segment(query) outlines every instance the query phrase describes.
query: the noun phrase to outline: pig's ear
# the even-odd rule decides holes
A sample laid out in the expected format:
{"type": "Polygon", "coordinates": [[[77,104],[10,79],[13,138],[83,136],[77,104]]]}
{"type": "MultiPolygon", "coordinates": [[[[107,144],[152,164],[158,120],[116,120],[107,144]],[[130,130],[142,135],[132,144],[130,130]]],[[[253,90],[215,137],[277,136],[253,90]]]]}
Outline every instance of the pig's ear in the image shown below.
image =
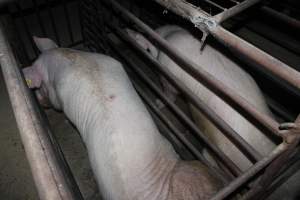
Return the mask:
{"type": "Polygon", "coordinates": [[[52,40],[48,38],[41,38],[34,36],[33,35],[33,39],[36,45],[41,52],[43,52],[47,50],[58,48],[58,45],[52,40]]]}
{"type": "Polygon", "coordinates": [[[42,78],[40,74],[38,72],[37,68],[33,66],[29,66],[31,67],[27,67],[23,69],[22,69],[26,82],[29,88],[40,88],[42,80],[42,78]]]}

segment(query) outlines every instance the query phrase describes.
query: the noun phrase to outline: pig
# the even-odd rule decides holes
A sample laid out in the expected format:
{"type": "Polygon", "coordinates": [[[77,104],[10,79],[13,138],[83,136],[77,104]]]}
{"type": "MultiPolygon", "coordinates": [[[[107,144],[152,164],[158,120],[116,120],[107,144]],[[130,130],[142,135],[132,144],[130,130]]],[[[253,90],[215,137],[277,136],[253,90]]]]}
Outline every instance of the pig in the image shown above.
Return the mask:
{"type": "MultiPolygon", "coordinates": [[[[269,116],[273,117],[265,101],[263,94],[252,77],[242,69],[238,65],[209,44],[206,45],[203,51],[201,51],[201,42],[185,29],[175,25],[167,25],[157,29],[156,32],[161,36],[183,55],[185,56],[215,78],[247,100],[254,107],[261,112],[269,116]]],[[[199,98],[235,130],[242,137],[260,153],[264,156],[271,152],[275,147],[275,143],[267,136],[262,133],[242,116],[221,99],[183,70],[165,54],[158,49],[140,33],[128,29],[127,32],[139,44],[161,63],[164,67],[187,87],[199,98]]],[[[252,164],[220,131],[198,110],[194,106],[190,104],[193,119],[198,126],[210,140],[213,143],[217,146],[243,171],[249,168],[252,164]]],[[[162,80],[162,84],[166,93],[171,100],[175,100],[178,93],[167,81],[162,80]]],[[[205,155],[210,160],[216,160],[207,154],[207,150],[203,150],[205,155]]],[[[211,161],[215,164],[217,162],[211,161]]]]}
{"type": "Polygon", "coordinates": [[[222,185],[221,181],[204,165],[197,161],[183,161],[178,156],[171,145],[159,132],[146,108],[134,89],[122,65],[117,60],[105,55],[64,48],[59,48],[51,39],[34,37],[34,41],[42,53],[32,66],[23,69],[24,75],[29,87],[37,91],[40,102],[49,102],[54,109],[63,111],[67,117],[79,131],[87,150],[91,166],[103,198],[107,200],[179,200],[183,199],[192,200],[200,199],[202,200],[209,199],[222,185]]]}

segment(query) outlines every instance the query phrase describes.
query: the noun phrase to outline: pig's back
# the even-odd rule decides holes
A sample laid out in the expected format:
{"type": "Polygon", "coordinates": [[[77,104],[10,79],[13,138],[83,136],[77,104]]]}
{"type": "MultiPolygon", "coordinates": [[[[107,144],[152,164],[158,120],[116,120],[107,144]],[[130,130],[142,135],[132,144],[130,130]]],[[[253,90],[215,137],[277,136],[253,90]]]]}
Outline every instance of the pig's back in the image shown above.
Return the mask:
{"type": "MultiPolygon", "coordinates": [[[[176,49],[210,74],[237,93],[249,102],[261,112],[266,114],[272,116],[265,102],[263,95],[252,77],[240,68],[240,67],[218,51],[207,44],[201,54],[200,49],[200,42],[187,32],[175,32],[177,33],[167,36],[166,38],[176,49]]],[[[164,54],[160,53],[159,55],[159,59],[169,70],[198,96],[202,100],[212,109],[238,133],[263,155],[267,154],[275,147],[272,141],[258,130],[242,116],[229,106],[221,99],[185,72],[172,61],[164,54]]],[[[202,130],[207,133],[208,137],[216,143],[226,154],[232,158],[237,165],[242,167],[244,170],[250,166],[250,162],[227,140],[209,120],[194,108],[192,110],[193,116],[202,130]]]]}

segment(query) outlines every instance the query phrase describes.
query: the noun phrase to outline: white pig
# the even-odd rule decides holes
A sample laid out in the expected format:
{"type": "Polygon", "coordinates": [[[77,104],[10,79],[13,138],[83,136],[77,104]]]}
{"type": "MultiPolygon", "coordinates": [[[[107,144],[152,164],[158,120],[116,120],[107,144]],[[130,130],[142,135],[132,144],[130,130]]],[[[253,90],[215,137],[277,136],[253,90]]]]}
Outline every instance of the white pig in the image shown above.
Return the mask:
{"type": "Polygon", "coordinates": [[[50,39],[34,37],[35,42],[42,53],[31,67],[27,67],[23,71],[28,84],[32,88],[37,88],[40,98],[47,98],[55,109],[62,110],[79,131],[87,148],[90,162],[102,195],[107,200],[175,200],[184,199],[188,200],[207,199],[220,187],[219,181],[210,173],[209,169],[197,161],[186,162],[180,160],[168,141],[161,136],[150,115],[137,94],[121,64],[113,58],[99,54],[60,48],[50,39]]]}
{"type": "MultiPolygon", "coordinates": [[[[235,63],[213,47],[207,44],[202,52],[200,52],[201,46],[200,41],[187,31],[177,26],[167,25],[156,30],[160,35],[170,43],[177,50],[217,79],[247,100],[257,109],[261,112],[271,116],[272,115],[268,108],[262,93],[256,83],[250,75],[243,70],[235,63]]],[[[258,130],[242,116],[221,99],[183,70],[166,55],[160,51],[144,37],[140,34],[131,30],[127,30],[128,34],[135,39],[138,43],[155,57],[165,67],[187,87],[198,97],[203,101],[213,110],[226,122],[261,154],[266,156],[275,146],[274,142],[258,130]]],[[[208,137],[215,144],[227,155],[233,160],[233,162],[243,170],[245,170],[251,166],[251,162],[224,136],[220,132],[211,122],[194,107],[191,105],[192,116],[199,127],[208,137]]],[[[171,99],[175,99],[177,91],[163,80],[162,83],[171,99]]]]}

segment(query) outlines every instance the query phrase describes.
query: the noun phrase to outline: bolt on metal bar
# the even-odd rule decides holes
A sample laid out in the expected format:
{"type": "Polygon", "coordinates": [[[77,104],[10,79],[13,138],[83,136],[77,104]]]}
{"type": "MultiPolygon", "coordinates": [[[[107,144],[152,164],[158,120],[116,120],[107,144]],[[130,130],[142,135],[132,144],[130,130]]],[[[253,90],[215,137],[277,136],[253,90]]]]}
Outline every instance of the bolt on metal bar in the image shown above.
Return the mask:
{"type": "MultiPolygon", "coordinates": [[[[127,62],[129,67],[147,84],[152,91],[161,98],[163,102],[165,102],[178,117],[195,133],[198,138],[199,136],[201,140],[205,142],[205,143],[219,158],[228,168],[233,174],[237,176],[241,174],[241,170],[224,154],[221,150],[209,141],[209,140],[187,116],[170,100],[166,97],[160,89],[154,84],[152,80],[149,79],[145,73],[136,66],[134,62],[127,58],[127,56],[113,45],[110,46],[121,56],[121,58],[127,62]]],[[[114,44],[110,40],[109,38],[108,41],[112,44],[114,44]]]]}
{"type": "Polygon", "coordinates": [[[204,85],[230,105],[253,124],[259,129],[263,132],[268,134],[280,136],[277,128],[279,124],[275,120],[268,116],[258,111],[249,103],[243,98],[235,92],[229,88],[220,81],[215,78],[200,67],[191,61],[171,46],[167,41],[162,38],[154,31],[140,20],[137,18],[127,10],[118,4],[116,1],[112,0],[108,2],[105,0],[105,2],[112,4],[113,7],[118,10],[121,15],[125,17],[136,25],[144,31],[144,32],[154,44],[157,44],[161,49],[190,75],[198,81],[204,85]]]}
{"type": "Polygon", "coordinates": [[[192,104],[202,112],[208,119],[212,121],[212,123],[218,127],[221,132],[223,132],[226,137],[231,141],[253,162],[259,161],[263,156],[258,152],[250,145],[237,133],[221,118],[211,109],[203,102],[197,97],[195,95],[191,90],[182,84],[180,80],[179,80],[167,70],[167,68],[163,66],[154,58],[147,52],[143,49],[132,39],[126,34],[118,29],[113,28],[118,35],[124,40],[128,43],[136,50],[141,53],[143,57],[144,57],[154,66],[158,69],[160,73],[164,75],[164,76],[173,86],[184,94],[192,104]]]}
{"type": "Polygon", "coordinates": [[[5,82],[16,120],[21,138],[31,170],[35,184],[37,188],[40,199],[45,200],[55,199],[57,200],[82,199],[80,195],[73,190],[74,188],[66,178],[66,170],[61,168],[63,162],[60,157],[56,155],[56,151],[50,138],[50,130],[42,120],[41,113],[38,111],[26,85],[25,81],[17,65],[17,63],[13,55],[4,32],[4,26],[0,22],[0,63],[5,82]]]}
{"type": "Polygon", "coordinates": [[[214,16],[213,15],[213,19],[218,23],[222,23],[220,22],[224,21],[229,18],[241,12],[255,4],[261,1],[262,0],[246,0],[226,10],[225,11],[218,14],[214,16]]]}

